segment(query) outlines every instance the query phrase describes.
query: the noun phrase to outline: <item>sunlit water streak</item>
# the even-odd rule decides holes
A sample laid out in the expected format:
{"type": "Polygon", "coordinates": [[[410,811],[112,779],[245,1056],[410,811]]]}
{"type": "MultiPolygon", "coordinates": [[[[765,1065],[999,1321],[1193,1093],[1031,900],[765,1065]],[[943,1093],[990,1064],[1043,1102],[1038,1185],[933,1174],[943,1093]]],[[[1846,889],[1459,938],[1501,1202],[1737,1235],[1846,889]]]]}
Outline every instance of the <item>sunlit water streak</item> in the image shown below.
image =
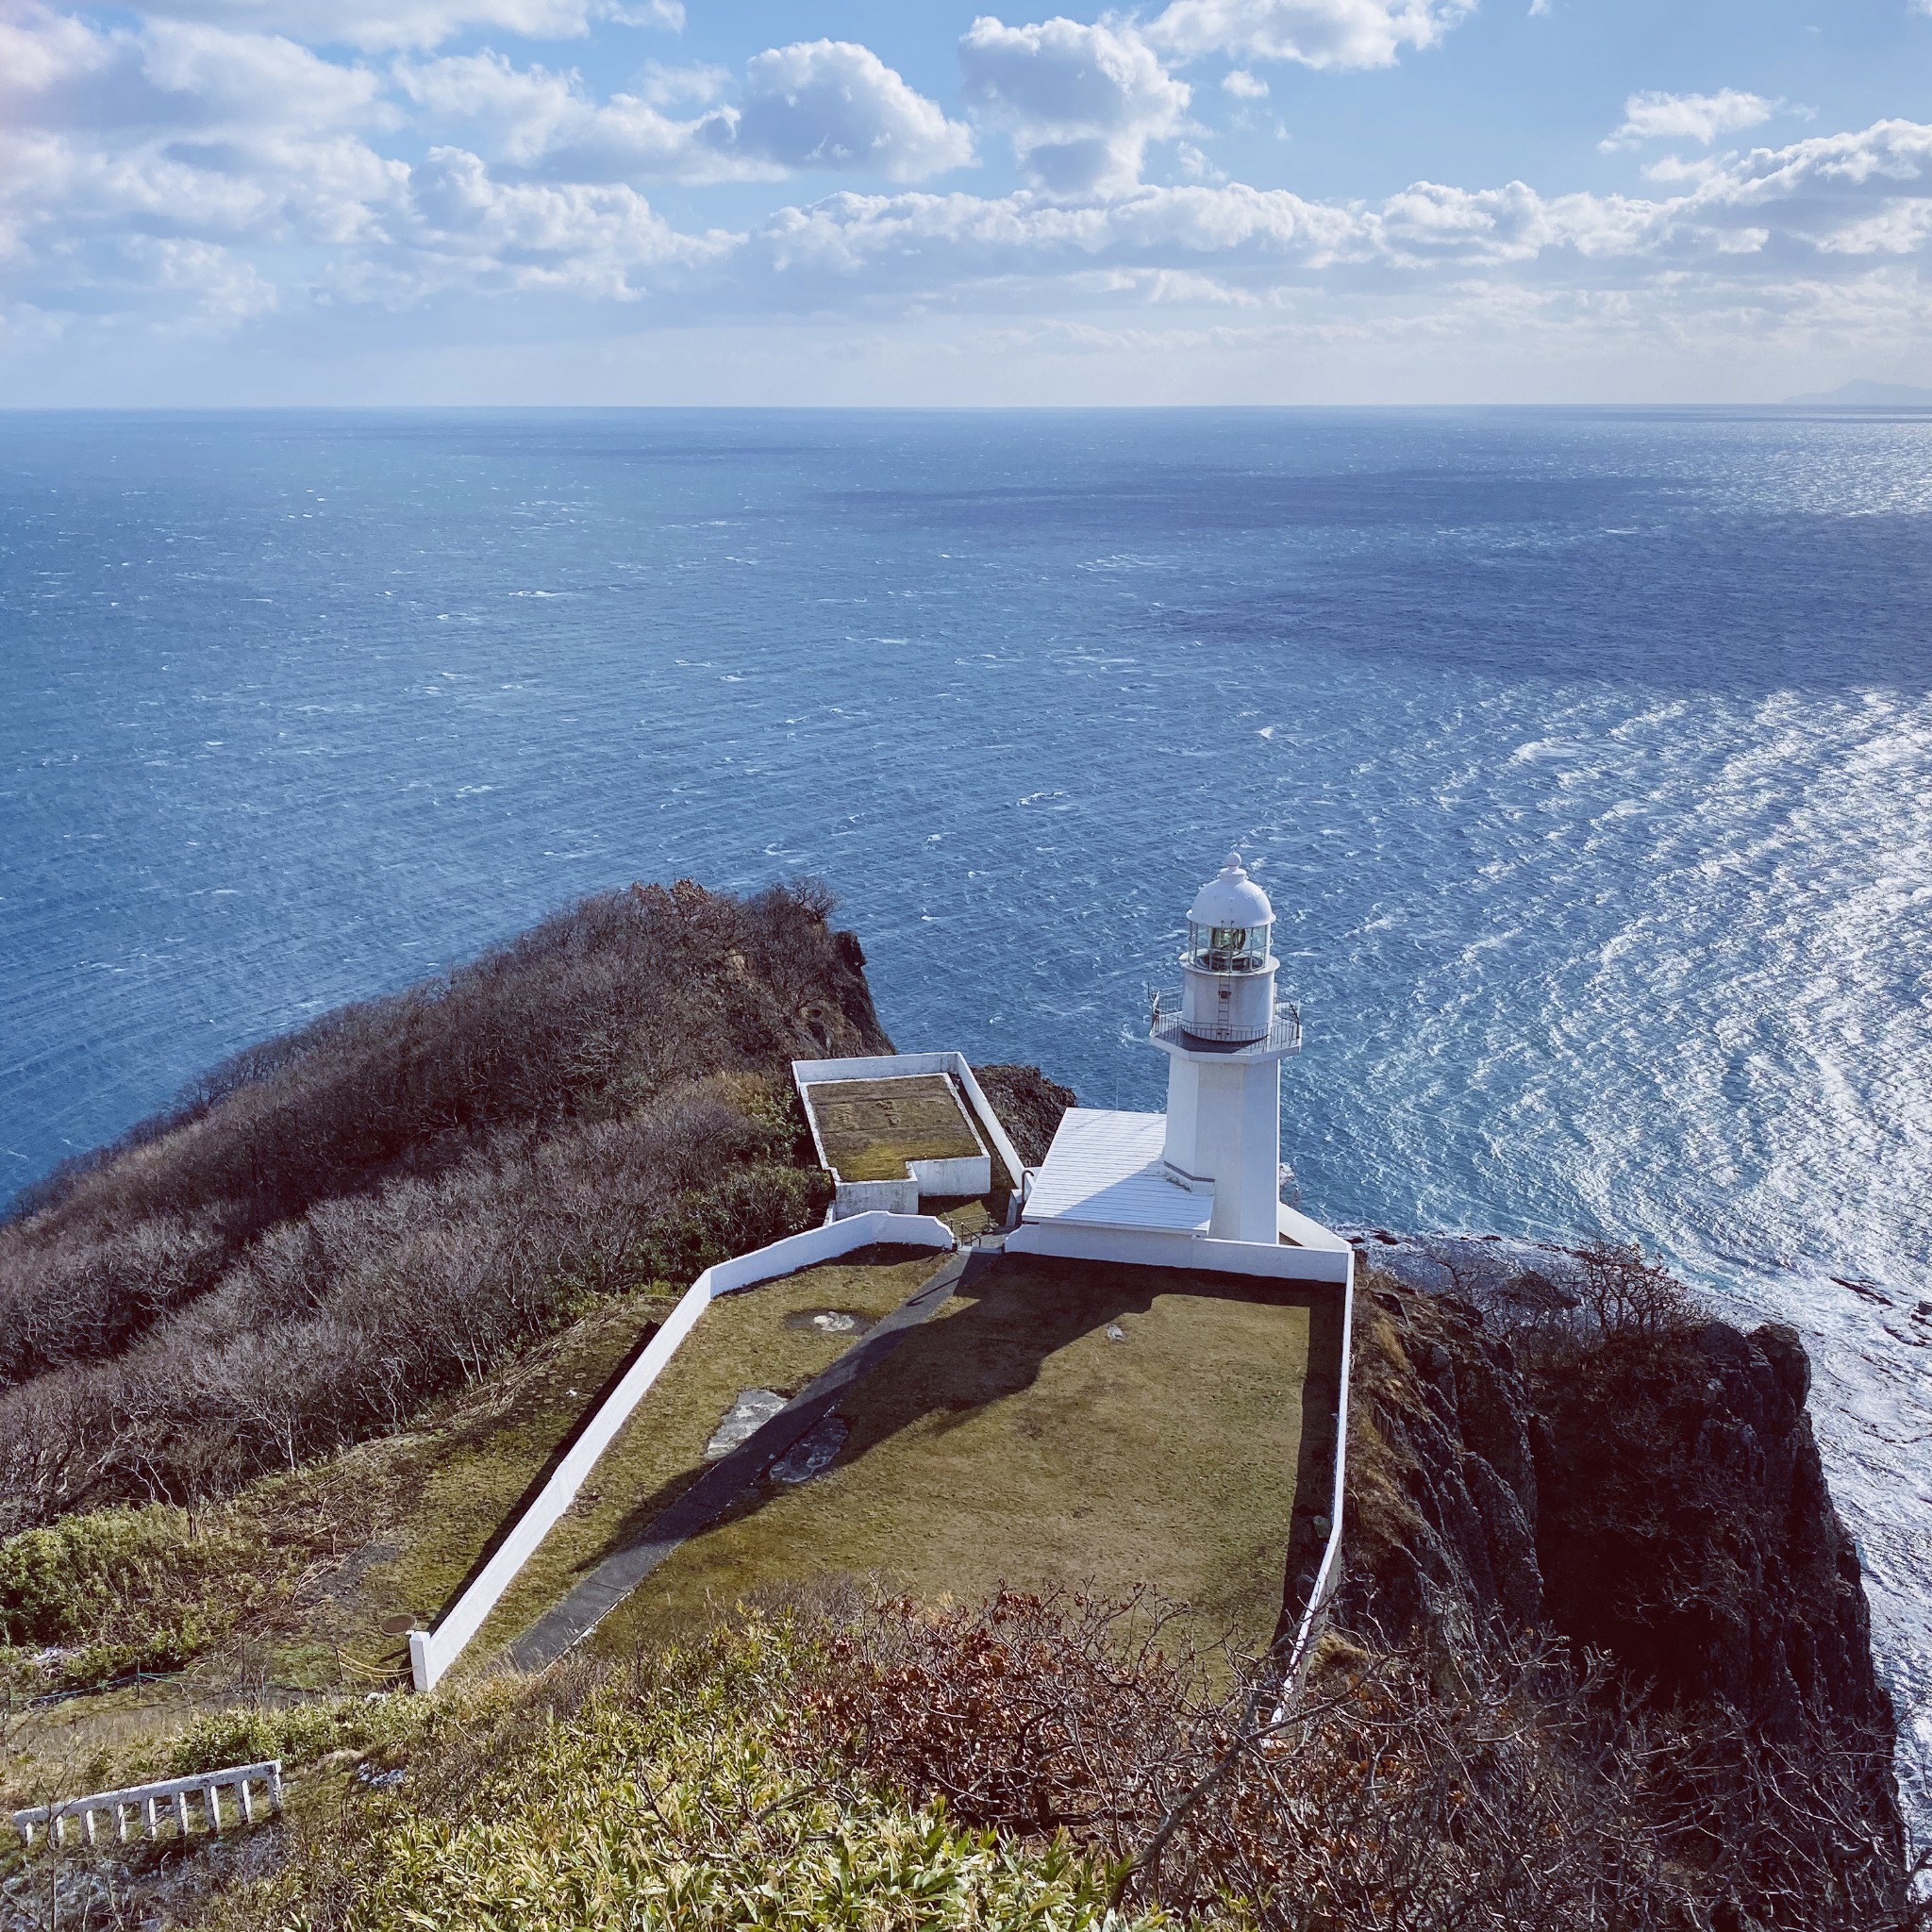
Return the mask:
{"type": "Polygon", "coordinates": [[[120,1128],[216,1057],[346,998],[405,983],[597,885],[680,874],[740,886],[807,869],[833,879],[867,945],[883,1014],[901,1042],[1041,1061],[1101,1104],[1158,1105],[1160,1060],[1128,1040],[1195,882],[1238,837],[1274,892],[1310,1043],[1290,1071],[1286,1137],[1310,1207],[1382,1225],[1638,1235],[1750,1316],[1789,1318],[1811,1341],[1833,1483],[1865,1549],[1889,1673],[1911,1712],[1907,1772],[1931,1764],[1932,1256],[1932,421],[1907,416],[1337,412],[1329,415],[0,417],[0,1191],[120,1128]]]}

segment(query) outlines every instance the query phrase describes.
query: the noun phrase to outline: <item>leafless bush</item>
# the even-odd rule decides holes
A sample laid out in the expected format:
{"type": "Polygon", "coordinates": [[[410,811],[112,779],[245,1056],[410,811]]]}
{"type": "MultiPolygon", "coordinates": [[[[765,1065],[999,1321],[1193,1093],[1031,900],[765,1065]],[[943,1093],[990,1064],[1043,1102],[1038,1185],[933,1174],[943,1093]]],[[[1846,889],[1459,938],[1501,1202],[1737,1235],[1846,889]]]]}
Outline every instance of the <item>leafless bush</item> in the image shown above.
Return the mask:
{"type": "Polygon", "coordinates": [[[1582,1309],[1598,1332],[1661,1336],[1690,1325],[1696,1317],[1688,1290],[1665,1267],[1646,1257],[1640,1245],[1600,1241],[1577,1252],[1581,1274],[1576,1285],[1582,1309]]]}
{"type": "Polygon", "coordinates": [[[1675,1860],[1646,1799],[1661,1749],[1642,1726],[1600,1702],[1559,1648],[1532,1638],[1484,1646],[1433,1637],[1378,1655],[1337,1644],[1298,1708],[1278,1714],[1263,1662],[1199,1657],[1147,1605],[1002,1594],[979,1608],[929,1614],[902,1600],[881,1604],[824,1643],[822,1674],[804,1702],[810,1742],[843,1752],[913,1795],[941,1793],[958,1815],[1002,1830],[1042,1836],[1062,1830],[1122,1865],[1124,1897],[1194,1918],[1238,1897],[1269,1932],[1521,1925],[1550,1931],[1700,1925],[1713,1888],[1675,1860]]]}
{"type": "Polygon", "coordinates": [[[371,1191],[402,1173],[428,1178],[452,1170],[508,1130],[539,1131],[615,1116],[720,1069],[779,1070],[793,1054],[883,1047],[851,941],[824,924],[823,891],[773,890],[743,901],[684,882],[592,897],[446,977],[389,999],[346,1008],[289,1038],[253,1049],[208,1077],[178,1108],[24,1195],[0,1228],[0,1382],[116,1352],[161,1314],[205,1293],[253,1239],[325,1200],[371,1191]]]}
{"type": "Polygon", "coordinates": [[[42,1193],[32,1213],[0,1227],[0,1535],[85,1504],[122,1499],[188,1501],[404,1422],[426,1397],[487,1373],[588,1291],[689,1279],[708,1263],[810,1224],[825,1205],[783,1071],[793,1054],[885,1046],[847,946],[823,924],[823,897],[774,891],[742,902],[684,884],[594,898],[432,987],[337,1015],[215,1074],[165,1126],[42,1193]]]}

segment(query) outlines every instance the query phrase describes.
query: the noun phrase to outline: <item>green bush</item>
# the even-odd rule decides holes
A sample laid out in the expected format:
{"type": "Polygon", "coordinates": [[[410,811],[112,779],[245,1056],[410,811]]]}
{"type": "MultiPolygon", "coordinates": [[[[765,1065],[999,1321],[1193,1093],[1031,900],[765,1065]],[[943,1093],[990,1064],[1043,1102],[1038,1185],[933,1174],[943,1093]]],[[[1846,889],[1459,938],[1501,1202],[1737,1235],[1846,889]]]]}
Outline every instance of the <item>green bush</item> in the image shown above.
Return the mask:
{"type": "Polygon", "coordinates": [[[219,1528],[201,1528],[182,1510],[162,1505],[137,1508],[117,1507],[71,1516],[0,1542],[0,1644],[11,1648],[16,1671],[23,1654],[53,1646],[67,1651],[51,1674],[70,1689],[103,1682],[136,1670],[165,1671],[184,1665],[225,1635],[270,1580],[274,1558],[259,1538],[224,1519],[219,1528]]]}
{"type": "Polygon", "coordinates": [[[280,1758],[286,1767],[310,1763],[338,1749],[380,1750],[407,1743],[418,1735],[436,1707],[405,1694],[334,1698],[282,1707],[242,1706],[204,1715],[169,1743],[163,1775],[185,1776],[232,1764],[280,1758]]]}
{"type": "Polygon", "coordinates": [[[331,1811],[293,1836],[280,1870],[215,1900],[205,1932],[593,1932],[652,1927],[935,1928],[1004,1928],[1004,1932],[1123,1932],[1162,1924],[1161,1917],[1108,1918],[1108,1869],[1060,1841],[1024,1846],[957,1825],[940,1804],[913,1805],[858,1781],[837,1760],[802,1758],[786,1728],[795,1657],[790,1635],[757,1623],[684,1654],[598,1675],[542,1679],[528,1689],[491,1686],[444,1700],[431,1737],[409,1759],[400,1790],[331,1811]]]}
{"type": "Polygon", "coordinates": [[[640,1277],[689,1282],[705,1269],[819,1224],[833,1197],[834,1185],[824,1171],[760,1163],[725,1170],[711,1186],[685,1191],[653,1219],[642,1241],[633,1248],[629,1259],[640,1277]]]}

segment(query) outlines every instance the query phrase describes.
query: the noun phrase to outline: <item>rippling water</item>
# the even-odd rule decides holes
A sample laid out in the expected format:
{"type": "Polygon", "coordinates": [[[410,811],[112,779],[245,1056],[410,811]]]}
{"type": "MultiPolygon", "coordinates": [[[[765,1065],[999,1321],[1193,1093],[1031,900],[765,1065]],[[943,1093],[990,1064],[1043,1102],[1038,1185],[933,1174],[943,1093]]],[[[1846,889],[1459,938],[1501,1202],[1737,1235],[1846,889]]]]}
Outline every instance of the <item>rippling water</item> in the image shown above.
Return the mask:
{"type": "Polygon", "coordinates": [[[1833,1481],[1865,1549],[1889,1672],[1909,1707],[1908,1772],[1932,1758],[1932,419],[1916,414],[1338,411],[1334,413],[0,416],[0,1194],[150,1109],[207,1061],[348,997],[400,985],[598,885],[682,874],[734,886],[812,870],[839,888],[898,1041],[1041,1062],[1098,1104],[1159,1105],[1161,1060],[1126,1038],[1172,954],[1191,889],[1239,840],[1272,892],[1309,1045],[1288,1071],[1285,1141],[1315,1211],[1386,1224],[1638,1235],[1721,1295],[1795,1323],[1812,1342],[1833,1481]]]}

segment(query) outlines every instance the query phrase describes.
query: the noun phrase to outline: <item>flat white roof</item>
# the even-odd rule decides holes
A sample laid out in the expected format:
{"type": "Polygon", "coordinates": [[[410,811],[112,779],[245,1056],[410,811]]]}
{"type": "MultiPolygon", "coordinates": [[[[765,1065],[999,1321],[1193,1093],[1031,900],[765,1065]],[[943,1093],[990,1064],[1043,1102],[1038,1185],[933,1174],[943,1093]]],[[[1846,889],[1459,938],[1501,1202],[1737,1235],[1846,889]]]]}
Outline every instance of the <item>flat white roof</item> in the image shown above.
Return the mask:
{"type": "Polygon", "coordinates": [[[1212,1192],[1189,1191],[1168,1177],[1162,1162],[1166,1115],[1075,1108],[1065,1112],[1043,1164],[1036,1173],[1022,1218],[1028,1223],[1058,1223],[1195,1233],[1206,1233],[1212,1211],[1212,1192]]]}

